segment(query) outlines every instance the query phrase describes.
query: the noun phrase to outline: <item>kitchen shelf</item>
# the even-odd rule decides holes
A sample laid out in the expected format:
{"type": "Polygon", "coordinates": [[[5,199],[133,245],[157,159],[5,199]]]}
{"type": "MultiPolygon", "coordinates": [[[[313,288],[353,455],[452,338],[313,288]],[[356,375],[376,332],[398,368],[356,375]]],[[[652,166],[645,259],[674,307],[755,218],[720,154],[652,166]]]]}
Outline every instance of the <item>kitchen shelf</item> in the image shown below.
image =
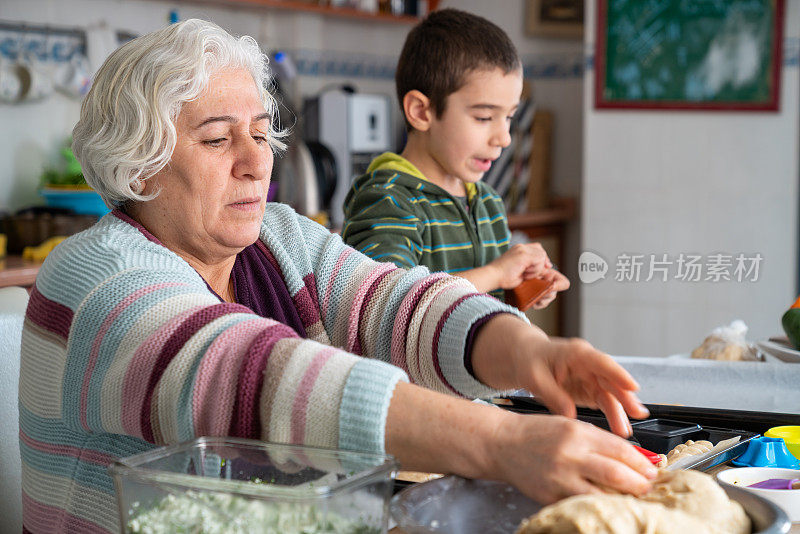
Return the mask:
{"type": "MultiPolygon", "coordinates": [[[[270,8],[282,10],[321,14],[327,16],[383,22],[405,24],[416,24],[422,17],[406,15],[395,15],[384,13],[371,13],[348,7],[340,7],[288,0],[203,0],[204,2],[222,6],[244,6],[270,8]]],[[[439,0],[429,0],[429,11],[434,11],[439,4],[439,0]]]]}
{"type": "Polygon", "coordinates": [[[519,230],[525,232],[532,240],[557,233],[568,223],[576,219],[577,215],[577,198],[566,198],[556,198],[552,200],[551,207],[528,213],[516,214],[509,214],[508,220],[510,231],[519,230]]]}

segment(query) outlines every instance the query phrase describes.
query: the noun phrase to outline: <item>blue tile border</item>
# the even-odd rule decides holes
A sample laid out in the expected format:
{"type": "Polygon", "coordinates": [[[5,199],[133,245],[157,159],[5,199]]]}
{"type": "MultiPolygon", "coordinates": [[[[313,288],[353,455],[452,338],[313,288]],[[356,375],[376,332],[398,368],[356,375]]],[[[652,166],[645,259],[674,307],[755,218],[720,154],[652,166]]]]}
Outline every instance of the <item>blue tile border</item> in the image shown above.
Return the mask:
{"type": "Polygon", "coordinates": [[[317,77],[326,76],[336,76],[354,78],[393,79],[397,57],[366,54],[356,54],[340,52],[305,49],[286,50],[285,52],[293,59],[298,75],[317,77]]]}
{"type": "Polygon", "coordinates": [[[21,25],[17,27],[3,23],[0,27],[0,56],[8,60],[14,60],[26,58],[34,58],[39,61],[57,63],[70,61],[75,54],[86,55],[85,34],[77,31],[52,29],[44,30],[34,29],[21,25]]]}
{"type": "Polygon", "coordinates": [[[584,63],[582,54],[578,52],[570,54],[524,55],[522,59],[524,77],[530,79],[557,79],[582,78],[584,71],[584,63]]]}
{"type": "MultiPolygon", "coordinates": [[[[315,77],[322,76],[331,76],[393,80],[397,57],[390,56],[304,49],[285,50],[293,59],[298,75],[315,77]]],[[[583,74],[583,59],[580,53],[573,54],[547,55],[526,55],[522,59],[525,78],[581,78],[583,74]]]]}
{"type": "MultiPolygon", "coordinates": [[[[393,80],[397,58],[393,56],[314,50],[308,49],[298,49],[286,51],[294,59],[298,75],[317,77],[333,76],[353,78],[364,78],[393,80]]],[[[594,63],[593,45],[588,53],[543,54],[539,55],[531,54],[522,57],[524,76],[529,79],[558,79],[583,78],[584,71],[593,69],[594,63]]],[[[797,67],[800,63],[800,38],[786,38],[783,47],[783,67],[797,67]]]]}

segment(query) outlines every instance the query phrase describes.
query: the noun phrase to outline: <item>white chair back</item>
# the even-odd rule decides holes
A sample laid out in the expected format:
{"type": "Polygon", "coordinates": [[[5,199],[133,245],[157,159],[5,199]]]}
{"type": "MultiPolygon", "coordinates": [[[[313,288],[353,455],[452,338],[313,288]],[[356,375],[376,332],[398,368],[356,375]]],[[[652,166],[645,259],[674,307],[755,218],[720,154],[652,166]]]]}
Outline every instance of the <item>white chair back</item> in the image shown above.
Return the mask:
{"type": "Polygon", "coordinates": [[[19,287],[0,288],[0,369],[0,415],[0,481],[0,532],[18,533],[22,531],[21,474],[18,416],[18,386],[19,380],[21,335],[25,311],[28,303],[28,291],[19,287]]]}

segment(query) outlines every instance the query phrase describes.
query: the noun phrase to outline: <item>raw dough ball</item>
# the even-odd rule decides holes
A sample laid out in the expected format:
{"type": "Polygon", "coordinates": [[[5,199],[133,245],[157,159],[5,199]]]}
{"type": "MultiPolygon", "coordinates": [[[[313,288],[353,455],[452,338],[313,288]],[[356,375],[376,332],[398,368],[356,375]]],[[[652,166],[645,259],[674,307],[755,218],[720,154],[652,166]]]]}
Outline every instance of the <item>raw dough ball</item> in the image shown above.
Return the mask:
{"type": "Polygon", "coordinates": [[[722,531],[708,529],[703,521],[677,510],[670,510],[658,504],[641,501],[632,496],[614,495],[580,495],[569,498],[547,507],[521,524],[516,534],[683,534],[690,532],[716,534],[723,534],[722,531]]]}
{"type": "Polygon", "coordinates": [[[691,470],[662,472],[653,484],[653,489],[640,499],[661,504],[668,508],[681,510],[705,521],[717,527],[724,532],[732,534],[750,534],[750,521],[743,509],[737,502],[730,500],[725,492],[710,476],[700,472],[691,470]]]}
{"type": "Polygon", "coordinates": [[[641,498],[625,495],[578,495],[544,508],[537,514],[524,521],[517,530],[517,534],[683,534],[698,532],[713,534],[746,534],[750,532],[750,521],[739,504],[728,499],[724,491],[707,475],[694,471],[661,472],[654,483],[653,490],[641,498]]]}

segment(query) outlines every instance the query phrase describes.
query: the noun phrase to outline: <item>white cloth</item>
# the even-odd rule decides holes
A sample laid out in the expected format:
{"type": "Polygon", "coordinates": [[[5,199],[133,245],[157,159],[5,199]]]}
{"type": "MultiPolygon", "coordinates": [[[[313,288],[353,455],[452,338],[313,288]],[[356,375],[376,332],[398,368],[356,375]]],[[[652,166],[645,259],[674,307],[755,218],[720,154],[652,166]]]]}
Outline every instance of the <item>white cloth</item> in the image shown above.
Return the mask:
{"type": "Polygon", "coordinates": [[[0,411],[3,415],[0,419],[0,511],[0,532],[22,532],[21,486],[21,469],[19,443],[18,408],[18,385],[19,379],[21,334],[28,294],[26,290],[18,287],[0,288],[0,365],[2,369],[0,373],[0,411]]]}
{"type": "Polygon", "coordinates": [[[617,356],[613,358],[632,375],[640,385],[639,397],[646,403],[681,405],[695,407],[787,413],[800,413],[800,395],[797,388],[800,383],[800,364],[764,362],[735,362],[691,359],[684,357],[648,357],[617,356]]]}

